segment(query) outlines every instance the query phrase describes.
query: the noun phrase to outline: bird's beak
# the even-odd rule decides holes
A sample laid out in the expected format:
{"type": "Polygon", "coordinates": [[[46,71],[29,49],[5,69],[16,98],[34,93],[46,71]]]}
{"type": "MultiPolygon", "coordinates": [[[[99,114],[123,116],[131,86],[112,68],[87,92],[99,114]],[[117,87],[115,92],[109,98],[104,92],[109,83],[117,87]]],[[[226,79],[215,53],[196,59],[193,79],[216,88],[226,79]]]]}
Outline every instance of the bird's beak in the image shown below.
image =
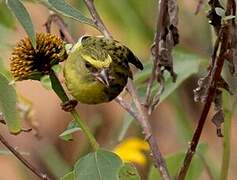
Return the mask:
{"type": "Polygon", "coordinates": [[[94,73],[95,78],[100,82],[106,86],[109,87],[110,83],[109,82],[109,70],[107,69],[102,69],[100,72],[94,73]]]}

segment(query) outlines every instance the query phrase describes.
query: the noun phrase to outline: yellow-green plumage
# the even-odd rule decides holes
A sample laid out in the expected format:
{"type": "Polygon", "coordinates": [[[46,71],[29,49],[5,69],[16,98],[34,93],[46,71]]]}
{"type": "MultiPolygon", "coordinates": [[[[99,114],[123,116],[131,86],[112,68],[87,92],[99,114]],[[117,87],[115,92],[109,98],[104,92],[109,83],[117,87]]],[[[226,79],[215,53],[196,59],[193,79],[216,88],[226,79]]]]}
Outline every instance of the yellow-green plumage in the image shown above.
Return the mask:
{"type": "Polygon", "coordinates": [[[114,40],[107,39],[103,37],[84,36],[78,44],[76,44],[65,63],[64,70],[64,74],[66,82],[67,87],[70,92],[79,102],[89,104],[96,104],[110,101],[119,95],[120,93],[126,85],[128,77],[132,78],[132,74],[128,64],[129,62],[133,64],[140,69],[144,68],[141,63],[135,55],[125,46],[118,42],[114,40]],[[106,75],[108,79],[108,85],[104,84],[96,78],[103,71],[101,70],[106,70],[107,74],[106,75]]]}

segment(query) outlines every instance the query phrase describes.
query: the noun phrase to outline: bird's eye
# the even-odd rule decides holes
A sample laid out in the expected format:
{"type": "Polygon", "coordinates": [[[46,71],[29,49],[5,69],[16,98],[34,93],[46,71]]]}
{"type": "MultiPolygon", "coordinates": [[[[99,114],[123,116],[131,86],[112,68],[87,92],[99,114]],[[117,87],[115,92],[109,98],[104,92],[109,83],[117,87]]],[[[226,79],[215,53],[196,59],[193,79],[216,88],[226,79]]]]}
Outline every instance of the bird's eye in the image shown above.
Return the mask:
{"type": "Polygon", "coordinates": [[[89,62],[85,62],[85,67],[87,68],[91,68],[92,66],[89,62]]]}

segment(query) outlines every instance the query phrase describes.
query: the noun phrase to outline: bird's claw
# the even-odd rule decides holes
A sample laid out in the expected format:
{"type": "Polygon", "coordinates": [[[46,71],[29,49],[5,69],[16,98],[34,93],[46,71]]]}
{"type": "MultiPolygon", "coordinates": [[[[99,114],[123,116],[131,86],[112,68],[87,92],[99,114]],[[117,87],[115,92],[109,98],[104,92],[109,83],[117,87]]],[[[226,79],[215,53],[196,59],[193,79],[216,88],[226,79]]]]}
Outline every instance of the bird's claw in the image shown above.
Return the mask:
{"type": "Polygon", "coordinates": [[[69,112],[70,112],[77,106],[78,102],[75,100],[69,100],[67,101],[62,103],[61,106],[64,111],[69,112]]]}

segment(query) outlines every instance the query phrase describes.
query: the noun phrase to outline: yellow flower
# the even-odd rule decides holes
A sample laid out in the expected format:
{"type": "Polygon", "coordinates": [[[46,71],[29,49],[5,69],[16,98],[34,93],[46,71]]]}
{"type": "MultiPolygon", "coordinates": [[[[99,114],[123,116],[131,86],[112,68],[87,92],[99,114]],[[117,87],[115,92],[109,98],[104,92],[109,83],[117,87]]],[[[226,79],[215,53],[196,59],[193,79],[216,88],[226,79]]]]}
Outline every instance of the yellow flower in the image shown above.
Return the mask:
{"type": "Polygon", "coordinates": [[[28,37],[24,39],[20,40],[16,46],[13,50],[10,60],[10,70],[15,80],[24,80],[29,79],[38,80],[44,75],[48,74],[52,66],[61,62],[67,58],[67,54],[65,49],[63,40],[56,36],[48,33],[36,33],[36,48],[34,49],[28,37]]]}
{"type": "Polygon", "coordinates": [[[144,153],[144,151],[148,151],[149,149],[148,143],[139,138],[135,137],[131,137],[131,138],[126,139],[119,144],[119,145],[115,147],[114,151],[123,161],[128,162],[132,162],[136,163],[140,165],[146,165],[147,161],[147,159],[144,153]]]}

